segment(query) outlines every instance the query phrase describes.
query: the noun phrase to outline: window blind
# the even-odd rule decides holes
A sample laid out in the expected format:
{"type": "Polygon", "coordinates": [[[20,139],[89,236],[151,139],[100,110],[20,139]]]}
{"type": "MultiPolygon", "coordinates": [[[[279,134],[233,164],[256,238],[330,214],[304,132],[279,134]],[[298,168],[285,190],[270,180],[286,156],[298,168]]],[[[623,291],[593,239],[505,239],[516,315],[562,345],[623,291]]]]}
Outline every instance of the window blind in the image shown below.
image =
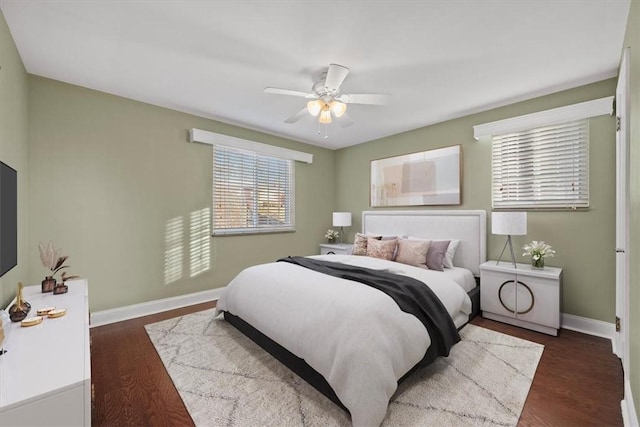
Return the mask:
{"type": "Polygon", "coordinates": [[[265,155],[254,152],[216,145],[213,151],[213,234],[228,234],[291,231],[295,229],[294,218],[294,161],[265,155]]]}
{"type": "Polygon", "coordinates": [[[495,209],[506,208],[550,209],[567,208],[575,209],[589,207],[589,192],[588,119],[584,119],[522,131],[492,136],[492,204],[495,209]]]}

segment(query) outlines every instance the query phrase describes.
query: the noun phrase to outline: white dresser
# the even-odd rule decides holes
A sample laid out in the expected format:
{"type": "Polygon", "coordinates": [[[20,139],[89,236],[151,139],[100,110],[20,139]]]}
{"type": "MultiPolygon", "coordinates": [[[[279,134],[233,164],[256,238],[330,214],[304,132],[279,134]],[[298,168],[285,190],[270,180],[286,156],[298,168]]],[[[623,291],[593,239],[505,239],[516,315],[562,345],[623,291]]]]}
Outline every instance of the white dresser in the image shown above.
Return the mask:
{"type": "Polygon", "coordinates": [[[53,319],[45,318],[40,325],[29,327],[21,327],[19,322],[13,323],[11,333],[5,347],[8,352],[0,356],[0,426],[91,426],[91,380],[88,289],[86,280],[66,281],[69,288],[68,293],[60,295],[42,294],[40,285],[25,287],[23,291],[24,299],[33,306],[28,317],[35,316],[37,309],[52,306],[68,309],[65,316],[53,319]]]}
{"type": "Polygon", "coordinates": [[[488,261],[480,266],[481,278],[481,308],[483,317],[553,335],[557,335],[560,324],[560,314],[562,275],[562,269],[555,267],[547,267],[543,270],[532,269],[531,265],[518,263],[515,269],[512,263],[502,261],[499,265],[494,261],[488,261]]]}

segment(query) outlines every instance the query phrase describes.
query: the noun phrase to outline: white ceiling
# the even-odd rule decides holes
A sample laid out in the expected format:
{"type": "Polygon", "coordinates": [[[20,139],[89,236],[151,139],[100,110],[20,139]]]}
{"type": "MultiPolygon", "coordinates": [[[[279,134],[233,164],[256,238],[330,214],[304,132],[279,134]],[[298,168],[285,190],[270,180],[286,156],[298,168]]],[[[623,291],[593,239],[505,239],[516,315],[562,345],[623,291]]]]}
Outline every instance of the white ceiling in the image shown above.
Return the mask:
{"type": "Polygon", "coordinates": [[[38,75],[316,145],[335,148],[357,144],[518,101],[616,76],[630,1],[602,0],[320,1],[152,1],[0,0],[0,6],[28,72],[38,75]],[[330,63],[338,63],[352,69],[341,87],[345,93],[379,92],[393,95],[389,106],[349,105],[347,112],[355,125],[343,129],[334,122],[318,134],[317,118],[307,117],[292,125],[283,121],[305,106],[307,99],[263,93],[264,87],[272,86],[308,92],[330,63]]]}

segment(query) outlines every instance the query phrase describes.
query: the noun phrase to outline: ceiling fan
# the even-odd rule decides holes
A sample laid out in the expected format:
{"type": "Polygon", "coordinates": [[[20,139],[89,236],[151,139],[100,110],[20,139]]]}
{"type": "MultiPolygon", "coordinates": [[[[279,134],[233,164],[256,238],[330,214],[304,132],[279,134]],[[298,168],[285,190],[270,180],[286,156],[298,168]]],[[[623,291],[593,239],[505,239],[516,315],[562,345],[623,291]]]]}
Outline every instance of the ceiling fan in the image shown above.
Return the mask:
{"type": "Polygon", "coordinates": [[[304,108],[287,118],[284,123],[295,123],[308,113],[315,117],[319,117],[319,123],[327,124],[332,122],[332,117],[339,118],[338,122],[343,128],[354,124],[346,115],[347,104],[387,105],[390,99],[390,94],[346,94],[341,91],[341,85],[349,72],[349,68],[336,64],[330,64],[326,73],[322,73],[321,80],[312,85],[312,92],[306,92],[270,87],[266,87],[263,92],[268,93],[295,96],[311,99],[304,108]]]}

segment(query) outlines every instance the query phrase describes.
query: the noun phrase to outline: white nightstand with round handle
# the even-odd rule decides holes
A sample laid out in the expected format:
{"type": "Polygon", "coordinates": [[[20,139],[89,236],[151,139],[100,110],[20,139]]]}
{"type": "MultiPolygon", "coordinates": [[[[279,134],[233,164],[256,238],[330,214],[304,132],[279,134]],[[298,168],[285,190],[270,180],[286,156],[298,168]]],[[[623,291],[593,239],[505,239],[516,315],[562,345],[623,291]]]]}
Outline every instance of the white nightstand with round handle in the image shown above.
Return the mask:
{"type": "Polygon", "coordinates": [[[320,254],[323,255],[331,254],[342,255],[350,255],[352,251],[353,245],[351,244],[320,244],[320,254]]]}

